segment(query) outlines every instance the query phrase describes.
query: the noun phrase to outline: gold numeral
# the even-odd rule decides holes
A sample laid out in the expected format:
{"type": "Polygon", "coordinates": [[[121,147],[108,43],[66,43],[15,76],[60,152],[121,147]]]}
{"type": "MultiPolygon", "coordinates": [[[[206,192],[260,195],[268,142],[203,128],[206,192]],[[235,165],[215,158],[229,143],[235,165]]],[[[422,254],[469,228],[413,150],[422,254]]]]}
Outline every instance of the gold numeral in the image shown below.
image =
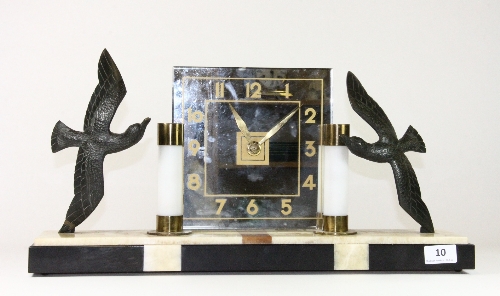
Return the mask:
{"type": "Polygon", "coordinates": [[[247,83],[246,86],[246,97],[249,98],[261,98],[261,84],[257,82],[252,82],[254,83],[247,83]]]}
{"type": "Polygon", "coordinates": [[[196,156],[196,155],[200,148],[200,143],[196,140],[194,139],[190,141],[188,145],[188,148],[191,153],[192,156],[196,156]]]}
{"type": "Polygon", "coordinates": [[[218,211],[217,209],[216,215],[220,215],[223,208],[227,200],[228,199],[216,199],[215,202],[219,204],[218,211]]]}
{"type": "Polygon", "coordinates": [[[253,215],[257,214],[259,209],[257,205],[256,203],[255,205],[255,199],[252,199],[249,203],[246,209],[248,214],[253,215]]]}
{"type": "Polygon", "coordinates": [[[305,153],[306,156],[311,157],[315,155],[316,153],[316,148],[312,145],[314,145],[315,141],[306,141],[306,149],[307,151],[305,153]]]}
{"type": "Polygon", "coordinates": [[[290,202],[291,204],[291,199],[282,199],[282,208],[281,213],[286,216],[290,214],[292,212],[292,208],[290,202]]]}
{"type": "Polygon", "coordinates": [[[199,123],[203,121],[204,114],[200,111],[198,110],[193,112],[191,108],[188,108],[188,121],[192,122],[199,123]]]}
{"type": "Polygon", "coordinates": [[[316,112],[313,108],[309,108],[305,110],[305,116],[308,116],[310,113],[311,115],[307,120],[305,123],[315,123],[315,120],[314,119],[317,113],[316,112]]]}
{"type": "Polygon", "coordinates": [[[289,99],[290,95],[291,97],[292,95],[289,91],[289,84],[288,82],[285,86],[285,91],[282,95],[287,99],[289,99]]]}
{"type": "Polygon", "coordinates": [[[224,82],[217,82],[215,85],[215,97],[218,98],[224,98],[224,82]]]}
{"type": "Polygon", "coordinates": [[[199,189],[201,185],[200,178],[198,174],[189,174],[188,173],[187,178],[188,176],[187,187],[192,190],[197,190],[199,189]]]}
{"type": "Polygon", "coordinates": [[[311,190],[312,190],[316,187],[316,183],[315,185],[313,178],[313,175],[309,175],[306,179],[302,186],[303,187],[307,187],[311,190]]]}

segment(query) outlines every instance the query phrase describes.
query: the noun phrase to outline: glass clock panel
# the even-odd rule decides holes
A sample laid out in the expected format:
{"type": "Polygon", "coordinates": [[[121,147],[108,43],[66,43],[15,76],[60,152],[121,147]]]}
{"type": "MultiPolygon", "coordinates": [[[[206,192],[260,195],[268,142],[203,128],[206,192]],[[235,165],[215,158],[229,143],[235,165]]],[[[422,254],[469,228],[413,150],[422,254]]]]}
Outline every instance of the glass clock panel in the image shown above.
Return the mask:
{"type": "Polygon", "coordinates": [[[318,199],[318,144],[321,138],[319,126],[330,118],[330,69],[279,69],[257,68],[210,68],[174,67],[173,106],[173,122],[184,123],[184,228],[189,229],[301,229],[315,228],[318,199]]]}

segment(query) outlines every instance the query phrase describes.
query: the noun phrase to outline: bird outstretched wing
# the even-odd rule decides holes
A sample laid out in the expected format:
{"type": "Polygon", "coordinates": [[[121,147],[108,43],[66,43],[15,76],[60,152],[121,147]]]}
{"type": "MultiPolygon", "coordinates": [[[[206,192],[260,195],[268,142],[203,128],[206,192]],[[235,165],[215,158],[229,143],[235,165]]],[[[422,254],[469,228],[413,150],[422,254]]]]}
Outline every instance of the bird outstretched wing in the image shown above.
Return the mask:
{"type": "Polygon", "coordinates": [[[90,154],[83,149],[79,148],[75,169],[74,178],[74,197],[68,209],[66,216],[66,220],[60,232],[74,232],[74,228],[83,222],[95,209],[103,197],[104,193],[103,162],[100,156],[94,154],[90,154]]]}
{"type": "Polygon", "coordinates": [[[392,124],[383,110],[367,93],[360,82],[354,74],[348,71],[346,85],[347,83],[347,90],[350,103],[354,111],[370,125],[376,132],[382,142],[393,142],[397,141],[397,136],[392,124]]]}
{"type": "Polygon", "coordinates": [[[151,118],[146,118],[141,124],[137,123],[132,125],[122,134],[115,134],[110,132],[109,127],[118,107],[126,94],[125,84],[116,65],[105,48],[100,57],[98,65],[98,74],[99,82],[94,91],[89,102],[84,121],[84,133],[72,130],[59,121],[55,126],[51,138],[51,146],[53,153],[70,146],[75,146],[79,147],[74,177],[74,197],[67,212],[65,221],[59,232],[64,233],[71,233],[75,231],[75,227],[82,223],[96,208],[104,196],[103,160],[108,153],[115,153],[128,148],[140,141],[151,118]]]}
{"type": "Polygon", "coordinates": [[[121,75],[116,65],[107,50],[105,48],[100,57],[98,65],[98,76],[99,82],[92,95],[88,105],[84,121],[84,132],[89,132],[93,131],[98,132],[105,132],[109,131],[109,127],[118,107],[122,101],[126,93],[126,88],[121,75]]]}
{"type": "Polygon", "coordinates": [[[416,221],[422,226],[421,232],[433,233],[434,229],[431,217],[427,207],[422,199],[418,180],[410,162],[405,155],[402,153],[394,157],[394,159],[390,161],[391,166],[393,170],[398,196],[400,206],[416,221]]]}

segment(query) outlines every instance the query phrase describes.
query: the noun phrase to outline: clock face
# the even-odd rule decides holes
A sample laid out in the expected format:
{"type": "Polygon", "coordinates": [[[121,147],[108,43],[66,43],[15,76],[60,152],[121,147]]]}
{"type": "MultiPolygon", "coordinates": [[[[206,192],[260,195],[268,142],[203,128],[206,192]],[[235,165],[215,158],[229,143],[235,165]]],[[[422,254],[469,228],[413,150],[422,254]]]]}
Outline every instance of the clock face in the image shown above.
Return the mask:
{"type": "Polygon", "coordinates": [[[174,122],[184,123],[184,228],[190,229],[299,229],[315,227],[318,199],[318,145],[321,136],[319,127],[329,117],[330,69],[203,68],[174,67],[174,87],[173,114],[174,122]]]}

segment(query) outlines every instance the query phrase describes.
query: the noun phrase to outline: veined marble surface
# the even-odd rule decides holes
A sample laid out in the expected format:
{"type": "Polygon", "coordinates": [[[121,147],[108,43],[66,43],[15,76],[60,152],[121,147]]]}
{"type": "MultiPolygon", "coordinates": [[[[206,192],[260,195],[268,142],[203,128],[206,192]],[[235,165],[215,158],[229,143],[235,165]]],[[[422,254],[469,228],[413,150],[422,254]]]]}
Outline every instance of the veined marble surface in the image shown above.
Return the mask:
{"type": "Polygon", "coordinates": [[[336,236],[316,234],[312,231],[277,231],[273,230],[265,231],[193,231],[191,235],[177,236],[162,236],[148,235],[146,230],[136,230],[132,231],[84,231],[71,234],[60,234],[55,231],[45,231],[35,239],[33,246],[77,246],[100,245],[202,245],[213,244],[295,244],[468,244],[468,239],[466,237],[442,231],[432,234],[422,234],[417,231],[399,230],[356,230],[358,234],[345,236],[336,236]]]}

